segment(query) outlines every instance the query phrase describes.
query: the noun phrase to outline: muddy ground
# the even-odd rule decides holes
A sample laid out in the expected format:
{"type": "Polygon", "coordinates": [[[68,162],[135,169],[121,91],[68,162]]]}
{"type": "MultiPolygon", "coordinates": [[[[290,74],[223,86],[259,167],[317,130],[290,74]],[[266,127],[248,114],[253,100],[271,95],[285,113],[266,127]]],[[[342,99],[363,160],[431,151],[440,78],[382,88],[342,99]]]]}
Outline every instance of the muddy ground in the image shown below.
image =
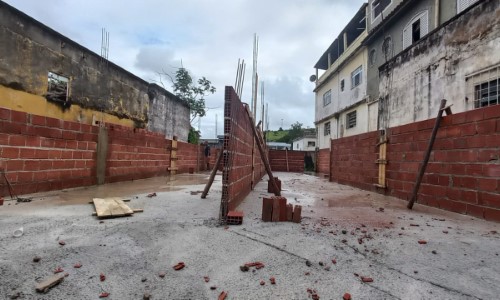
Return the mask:
{"type": "Polygon", "coordinates": [[[109,292],[108,299],[142,299],[145,292],[153,299],[216,299],[222,291],[227,291],[229,299],[311,299],[314,292],[322,299],[341,299],[345,293],[350,293],[353,299],[497,299],[500,294],[500,224],[417,205],[409,212],[401,200],[329,182],[322,178],[304,174],[278,173],[289,203],[303,205],[303,223],[265,223],[260,220],[262,197],[267,195],[267,180],[263,180],[238,208],[245,212],[244,225],[226,228],[217,224],[221,192],[221,179],[219,174],[207,199],[201,199],[200,194],[208,177],[208,173],[152,179],[36,194],[32,202],[17,204],[9,200],[0,209],[0,300],[13,296],[22,299],[98,299],[101,292],[109,292]],[[143,208],[144,212],[130,217],[100,220],[90,215],[94,209],[88,202],[94,197],[108,197],[113,196],[129,198],[131,208],[143,208]],[[59,267],[69,274],[64,281],[44,295],[35,292],[35,284],[59,267]],[[254,261],[262,262],[266,267],[242,272],[239,266],[254,261]],[[181,261],[187,266],[176,272],[172,267],[181,261]],[[13,237],[14,231],[23,227],[22,237],[13,237]],[[373,282],[364,284],[360,277],[371,277],[373,282]],[[158,197],[145,197],[150,192],[156,192],[158,197]],[[40,263],[33,262],[34,256],[40,256],[40,263]],[[106,276],[105,281],[99,281],[101,272],[106,276]],[[276,285],[270,284],[270,277],[275,277],[276,285]],[[419,244],[418,240],[425,240],[427,244],[419,244]],[[73,268],[79,262],[82,268],[73,268]],[[204,275],[211,279],[206,283],[204,275]]]}

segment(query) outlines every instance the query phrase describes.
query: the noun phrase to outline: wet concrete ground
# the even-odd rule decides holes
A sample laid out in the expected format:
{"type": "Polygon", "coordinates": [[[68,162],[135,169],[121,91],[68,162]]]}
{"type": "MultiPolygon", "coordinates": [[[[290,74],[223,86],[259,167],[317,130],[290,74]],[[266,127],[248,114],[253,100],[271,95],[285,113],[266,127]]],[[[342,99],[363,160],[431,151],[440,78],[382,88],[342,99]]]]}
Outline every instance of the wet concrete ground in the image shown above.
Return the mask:
{"type": "Polygon", "coordinates": [[[179,175],[174,178],[157,178],[35,195],[34,202],[17,204],[6,202],[0,209],[0,299],[19,294],[20,299],[98,299],[100,292],[110,292],[109,299],[142,299],[144,292],[150,293],[153,299],[216,299],[222,291],[228,292],[228,299],[311,299],[311,289],[322,299],[342,299],[343,293],[350,293],[353,299],[497,299],[500,292],[500,225],[469,217],[418,205],[411,211],[407,210],[404,201],[328,182],[324,179],[304,174],[276,173],[282,181],[283,193],[290,203],[303,205],[303,223],[261,223],[261,198],[267,194],[267,181],[263,180],[238,208],[246,213],[242,226],[218,227],[217,222],[221,192],[221,179],[218,175],[206,200],[200,198],[198,191],[202,191],[209,174],[179,175]],[[93,207],[89,202],[94,197],[108,197],[113,196],[129,198],[131,208],[144,208],[144,212],[125,218],[108,219],[101,223],[92,215],[93,207]],[[52,274],[58,266],[70,275],[46,294],[35,293],[35,282],[52,274]],[[243,273],[239,267],[245,263],[259,261],[265,264],[264,268],[243,273]],[[21,226],[25,233],[17,239],[11,235],[21,226]],[[178,272],[171,267],[181,261],[187,266],[178,272]],[[374,278],[372,283],[362,283],[361,276],[374,278]],[[36,254],[42,258],[38,263],[31,261],[36,254]],[[99,273],[107,275],[104,283],[99,280],[99,273]],[[269,277],[276,277],[276,285],[270,285],[269,277]],[[159,196],[151,198],[145,196],[154,191],[159,196]],[[81,269],[72,268],[75,263],[82,263],[81,269]],[[163,279],[157,275],[162,272],[167,273],[163,279]],[[203,276],[208,276],[211,280],[206,284],[203,276]],[[418,240],[425,240],[428,244],[419,244],[418,240]]]}

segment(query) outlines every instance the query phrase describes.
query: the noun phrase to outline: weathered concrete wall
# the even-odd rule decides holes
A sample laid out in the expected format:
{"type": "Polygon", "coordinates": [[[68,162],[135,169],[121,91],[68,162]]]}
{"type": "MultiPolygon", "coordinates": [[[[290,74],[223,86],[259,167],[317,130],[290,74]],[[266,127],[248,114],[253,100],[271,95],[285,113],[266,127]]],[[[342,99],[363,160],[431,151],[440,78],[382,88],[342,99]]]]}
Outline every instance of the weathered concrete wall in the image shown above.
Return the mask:
{"type": "MultiPolygon", "coordinates": [[[[409,4],[399,13],[397,17],[390,21],[385,25],[378,32],[374,32],[367,45],[369,54],[373,49],[375,52],[375,61],[369,64],[367,76],[368,85],[367,88],[367,93],[374,99],[379,99],[379,72],[378,68],[403,50],[403,39],[402,37],[404,28],[414,16],[425,10],[428,10],[428,24],[429,32],[435,28],[436,26],[434,15],[435,15],[435,0],[420,0],[418,1],[413,1],[409,4]],[[386,37],[390,37],[392,44],[391,51],[386,55],[384,54],[383,47],[383,42],[386,37]]],[[[384,16],[388,16],[385,12],[384,16]]],[[[394,9],[394,5],[391,9],[390,10],[394,9]]],[[[377,23],[378,23],[380,19],[379,17],[377,23]]],[[[396,2],[393,0],[393,4],[396,2]]]]}
{"type": "MultiPolygon", "coordinates": [[[[86,186],[99,183],[131,180],[169,174],[168,168],[172,166],[171,156],[171,140],[165,138],[163,134],[114,124],[106,124],[106,127],[100,127],[36,115],[0,107],[0,165],[18,195],[44,191],[86,186]]],[[[178,173],[187,173],[191,167],[196,171],[207,169],[202,159],[203,147],[178,141],[177,162],[178,173]]],[[[5,196],[9,194],[7,187],[2,178],[0,182],[0,196],[5,196]]],[[[211,167],[215,162],[215,157],[210,157],[211,167]]]]}
{"type": "MultiPolygon", "coordinates": [[[[418,196],[418,203],[477,217],[500,222],[500,105],[496,105],[443,117],[418,196]]],[[[435,120],[431,119],[388,129],[386,185],[385,194],[408,200],[414,186],[419,168],[424,156],[435,120]]],[[[332,141],[331,180],[369,190],[375,190],[373,184],[378,183],[378,167],[375,162],[378,157],[378,146],[379,138],[377,132],[363,134],[332,141]]]]}
{"type": "Polygon", "coordinates": [[[500,63],[500,30],[500,7],[497,0],[486,0],[460,16],[403,52],[380,68],[380,128],[385,128],[436,117],[441,98],[447,99],[449,104],[453,104],[452,111],[457,112],[463,112],[474,108],[473,99],[473,87],[468,86],[466,79],[468,75],[496,65],[500,63]]]}
{"type": "Polygon", "coordinates": [[[170,137],[175,134],[182,140],[186,140],[189,129],[189,108],[177,98],[163,89],[153,86],[159,99],[152,99],[150,93],[150,84],[114,64],[103,59],[91,51],[4,3],[0,1],[0,58],[0,97],[0,105],[9,108],[89,124],[96,120],[139,128],[149,128],[170,137]],[[68,102],[63,104],[46,100],[48,89],[48,77],[49,71],[68,78],[68,102]],[[155,119],[160,118],[162,122],[155,120],[149,123],[149,116],[152,111],[156,112],[155,119]]]}
{"type": "Polygon", "coordinates": [[[225,217],[227,213],[224,209],[234,210],[262,178],[265,172],[264,166],[257,146],[254,146],[254,135],[251,127],[256,125],[251,123],[248,117],[245,106],[241,101],[232,87],[226,85],[225,92],[224,117],[223,174],[222,182],[223,186],[221,200],[223,204],[221,208],[221,216],[225,217]]]}

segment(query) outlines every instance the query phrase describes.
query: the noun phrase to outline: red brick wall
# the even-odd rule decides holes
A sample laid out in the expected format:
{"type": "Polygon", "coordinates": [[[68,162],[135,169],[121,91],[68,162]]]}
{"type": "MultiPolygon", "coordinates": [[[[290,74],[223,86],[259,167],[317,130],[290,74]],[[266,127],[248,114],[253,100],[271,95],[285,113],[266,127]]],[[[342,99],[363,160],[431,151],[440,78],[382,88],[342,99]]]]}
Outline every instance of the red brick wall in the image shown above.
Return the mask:
{"type": "Polygon", "coordinates": [[[378,132],[370,132],[370,133],[352,136],[340,139],[332,140],[331,149],[331,177],[334,181],[364,189],[372,189],[372,184],[377,183],[378,167],[375,162],[378,156],[378,150],[376,146],[378,142],[378,132]]]}
{"type": "Polygon", "coordinates": [[[155,133],[146,131],[142,129],[136,129],[115,125],[107,125],[108,129],[108,151],[106,165],[106,182],[112,182],[139,179],[163,175],[167,174],[167,169],[170,165],[170,153],[171,141],[164,138],[162,134],[155,133]]]}
{"type": "MultiPolygon", "coordinates": [[[[443,117],[431,156],[418,196],[418,203],[490,220],[500,221],[500,105],[498,105],[443,117]]],[[[387,152],[388,165],[386,174],[387,194],[403,199],[409,199],[415,182],[419,166],[423,158],[435,120],[432,119],[389,129],[388,134],[389,142],[387,152]]],[[[332,141],[332,180],[370,190],[377,181],[378,167],[374,162],[378,157],[378,138],[376,132],[364,134],[332,141]]]]}
{"type": "MultiPolygon", "coordinates": [[[[51,190],[95,184],[97,128],[92,126],[24,113],[3,108],[0,108],[0,168],[4,169],[9,182],[13,185],[14,191],[18,195],[51,190]]],[[[2,177],[1,182],[0,196],[4,196],[9,194],[7,187],[2,177]]]]}
{"type": "Polygon", "coordinates": [[[223,160],[223,181],[222,202],[227,201],[229,210],[234,210],[248,194],[256,183],[261,180],[264,173],[263,165],[257,147],[253,147],[253,143],[254,137],[251,126],[255,126],[249,120],[244,106],[236,94],[233,88],[226,86],[225,93],[225,106],[224,117],[225,115],[224,130],[225,136],[223,150],[226,151],[223,160]]]}
{"type": "Polygon", "coordinates": [[[330,174],[330,149],[322,149],[316,152],[316,172],[326,174],[330,174]]]}
{"type": "Polygon", "coordinates": [[[304,168],[305,164],[304,159],[306,152],[304,151],[297,151],[275,150],[269,150],[269,158],[272,171],[281,172],[304,172],[304,168]],[[288,171],[287,168],[287,155],[288,157],[288,171]]]}
{"type": "MultiPolygon", "coordinates": [[[[96,184],[97,146],[99,127],[34,115],[8,109],[0,108],[0,169],[4,170],[17,195],[51,190],[92,185],[96,184]]],[[[108,151],[106,159],[105,182],[113,182],[151,177],[168,174],[172,141],[157,133],[115,125],[107,124],[108,134],[108,151]]],[[[203,146],[178,142],[177,160],[178,173],[187,173],[191,167],[196,171],[205,169],[204,164],[203,146]],[[201,159],[196,161],[199,154],[201,159]],[[199,162],[199,169],[195,168],[199,162]]],[[[9,192],[3,178],[0,178],[0,196],[8,196],[9,192]]]]}

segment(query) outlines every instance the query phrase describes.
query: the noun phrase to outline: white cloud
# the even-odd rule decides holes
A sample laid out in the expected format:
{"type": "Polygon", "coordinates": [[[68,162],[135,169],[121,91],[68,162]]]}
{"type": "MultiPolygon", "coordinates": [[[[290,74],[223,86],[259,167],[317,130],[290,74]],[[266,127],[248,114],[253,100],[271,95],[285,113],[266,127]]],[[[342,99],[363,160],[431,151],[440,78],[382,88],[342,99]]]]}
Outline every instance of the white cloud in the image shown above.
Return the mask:
{"type": "Polygon", "coordinates": [[[313,127],[314,113],[314,103],[313,84],[307,80],[314,71],[313,66],[321,55],[362,5],[363,1],[323,0],[312,1],[298,0],[234,0],[230,1],[188,0],[123,0],[119,1],[77,0],[6,0],[6,2],[95,52],[100,54],[101,28],[105,27],[110,33],[110,60],[148,81],[158,80],[157,71],[179,65],[180,61],[197,77],[206,76],[217,88],[217,93],[207,97],[207,107],[212,108],[200,122],[203,137],[215,137],[215,115],[219,116],[218,133],[222,134],[224,85],[234,85],[238,58],[245,59],[247,65],[243,101],[249,103],[250,95],[253,33],[257,33],[259,37],[259,79],[265,82],[265,98],[269,105],[270,129],[276,129],[281,126],[281,118],[285,129],[297,120],[307,126],[313,127]]]}

